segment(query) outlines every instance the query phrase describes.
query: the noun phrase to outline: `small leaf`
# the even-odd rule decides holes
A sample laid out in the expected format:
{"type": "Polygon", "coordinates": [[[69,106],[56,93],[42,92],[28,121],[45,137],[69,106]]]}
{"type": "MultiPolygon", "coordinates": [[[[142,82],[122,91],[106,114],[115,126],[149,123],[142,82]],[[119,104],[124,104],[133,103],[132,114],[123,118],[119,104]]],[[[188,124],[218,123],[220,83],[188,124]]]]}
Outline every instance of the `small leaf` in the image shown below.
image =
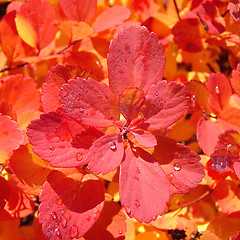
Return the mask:
{"type": "Polygon", "coordinates": [[[32,47],[40,50],[44,48],[50,44],[54,39],[57,31],[57,27],[54,21],[56,20],[56,16],[54,7],[46,0],[29,0],[22,4],[19,11],[17,11],[16,19],[15,20],[18,32],[20,36],[23,40],[32,47]]]}
{"type": "Polygon", "coordinates": [[[150,154],[139,148],[134,149],[128,148],[126,151],[124,160],[120,167],[120,184],[119,191],[121,204],[126,207],[126,211],[130,217],[134,217],[140,222],[144,222],[148,223],[155,219],[159,215],[161,215],[165,212],[166,204],[169,200],[170,194],[169,186],[170,188],[170,183],[166,176],[164,172],[156,160],[150,154]]]}
{"type": "Polygon", "coordinates": [[[39,221],[42,225],[42,230],[46,239],[50,239],[59,237],[62,239],[67,239],[80,238],[89,230],[99,217],[104,205],[104,188],[102,183],[94,175],[88,174],[84,174],[83,171],[79,171],[76,169],[69,169],[62,172],[54,170],[48,177],[48,179],[43,186],[43,190],[40,195],[40,199],[41,203],[39,209],[39,221]]]}
{"type": "Polygon", "coordinates": [[[234,90],[237,94],[239,97],[240,95],[240,64],[238,64],[237,69],[232,71],[232,76],[230,80],[232,86],[234,90]]]}
{"type": "Polygon", "coordinates": [[[145,94],[147,93],[152,84],[155,84],[162,79],[165,62],[165,58],[163,55],[163,46],[159,43],[159,39],[155,33],[150,33],[145,27],[135,26],[128,26],[130,27],[125,27],[122,31],[118,33],[116,39],[111,41],[109,50],[108,59],[108,63],[109,83],[110,87],[113,92],[117,97],[124,89],[131,87],[137,87],[141,90],[143,90],[145,94]]]}
{"type": "Polygon", "coordinates": [[[132,130],[131,132],[139,143],[143,146],[148,147],[150,148],[155,146],[157,145],[157,141],[154,135],[151,133],[147,131],[141,130],[132,130]]]}
{"type": "Polygon", "coordinates": [[[100,14],[94,23],[92,27],[94,28],[95,32],[98,32],[106,30],[117,25],[118,25],[122,24],[124,20],[128,19],[130,15],[130,13],[129,9],[123,6],[119,6],[118,5],[108,8],[100,14]]]}
{"type": "Polygon", "coordinates": [[[66,17],[70,20],[78,21],[79,22],[83,21],[89,24],[95,14],[97,7],[97,0],[59,0],[59,3],[66,17]]]}
{"type": "Polygon", "coordinates": [[[125,89],[119,96],[119,107],[121,112],[127,121],[129,122],[138,116],[138,114],[140,111],[145,101],[145,97],[143,92],[137,88],[128,88],[130,89],[125,89]]]}
{"type": "Polygon", "coordinates": [[[64,110],[74,119],[84,124],[91,125],[98,127],[105,127],[113,125],[113,121],[119,119],[119,110],[116,99],[111,91],[105,83],[101,83],[95,80],[89,78],[86,80],[82,78],[78,78],[76,79],[72,79],[62,86],[60,93],[60,101],[64,110]]]}
{"type": "Polygon", "coordinates": [[[94,142],[92,146],[89,150],[89,152],[86,158],[88,163],[88,168],[92,171],[97,174],[102,173],[102,174],[106,174],[114,170],[119,166],[123,159],[124,153],[124,147],[122,139],[122,136],[118,133],[111,133],[109,134],[103,135],[103,136],[94,142]]]}

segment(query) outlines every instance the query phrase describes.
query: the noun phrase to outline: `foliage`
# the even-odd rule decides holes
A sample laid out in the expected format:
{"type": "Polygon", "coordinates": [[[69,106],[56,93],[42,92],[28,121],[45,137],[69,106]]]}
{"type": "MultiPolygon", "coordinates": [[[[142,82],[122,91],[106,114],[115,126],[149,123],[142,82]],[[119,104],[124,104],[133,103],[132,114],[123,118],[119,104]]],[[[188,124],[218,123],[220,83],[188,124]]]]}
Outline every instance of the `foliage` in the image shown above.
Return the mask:
{"type": "Polygon", "coordinates": [[[0,239],[66,239],[99,240],[126,239],[183,239],[218,240],[239,239],[240,233],[240,157],[240,64],[239,13],[240,3],[236,1],[210,0],[192,1],[178,0],[124,0],[29,0],[25,1],[0,1],[2,7],[8,2],[6,13],[0,21],[0,71],[1,75],[0,92],[0,239]]]}

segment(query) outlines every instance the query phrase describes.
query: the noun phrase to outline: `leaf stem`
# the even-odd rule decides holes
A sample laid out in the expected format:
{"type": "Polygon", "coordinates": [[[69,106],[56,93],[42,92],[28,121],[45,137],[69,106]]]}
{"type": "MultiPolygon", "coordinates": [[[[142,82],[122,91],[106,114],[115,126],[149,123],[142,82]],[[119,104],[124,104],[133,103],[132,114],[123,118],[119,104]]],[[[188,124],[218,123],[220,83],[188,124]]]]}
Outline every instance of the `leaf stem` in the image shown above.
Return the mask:
{"type": "Polygon", "coordinates": [[[176,1],[177,0],[173,0],[176,11],[177,15],[179,20],[181,20],[178,7],[176,1]]]}

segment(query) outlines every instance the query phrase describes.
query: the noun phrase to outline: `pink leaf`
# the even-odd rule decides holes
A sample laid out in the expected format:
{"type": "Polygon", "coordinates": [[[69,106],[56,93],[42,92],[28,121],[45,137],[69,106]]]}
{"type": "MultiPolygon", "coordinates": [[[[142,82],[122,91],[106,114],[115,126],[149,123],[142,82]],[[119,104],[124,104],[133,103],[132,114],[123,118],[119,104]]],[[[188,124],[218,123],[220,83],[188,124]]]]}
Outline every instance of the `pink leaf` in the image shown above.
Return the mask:
{"type": "Polygon", "coordinates": [[[87,163],[86,159],[86,155],[93,142],[98,138],[102,136],[102,133],[94,128],[82,125],[73,120],[60,111],[56,112],[50,112],[50,113],[41,115],[40,119],[32,121],[27,130],[27,135],[29,136],[29,140],[34,147],[33,150],[36,154],[43,158],[46,161],[50,162],[52,166],[57,167],[71,167],[82,166],[87,163]]]}
{"type": "Polygon", "coordinates": [[[228,5],[228,9],[229,9],[231,14],[235,21],[238,21],[240,18],[240,3],[236,1],[235,3],[233,2],[229,2],[228,5]]]}
{"type": "Polygon", "coordinates": [[[197,139],[200,146],[203,150],[203,152],[209,156],[214,150],[215,146],[216,146],[218,141],[218,137],[222,132],[221,128],[219,127],[217,123],[210,120],[208,120],[203,117],[199,120],[197,128],[197,139]]]}
{"type": "Polygon", "coordinates": [[[59,0],[59,3],[64,13],[69,20],[82,21],[87,22],[85,23],[90,23],[90,22],[94,16],[97,8],[97,0],[59,0]]]}
{"type": "Polygon", "coordinates": [[[55,111],[59,106],[60,108],[61,104],[58,99],[59,95],[59,91],[62,85],[68,81],[70,79],[78,77],[82,77],[86,79],[91,74],[79,66],[74,66],[67,64],[62,65],[60,64],[56,64],[58,65],[54,66],[48,71],[46,79],[46,83],[43,84],[42,89],[42,94],[41,101],[42,99],[43,108],[45,113],[52,111],[55,111]]]}
{"type": "Polygon", "coordinates": [[[163,55],[163,46],[159,43],[159,39],[155,33],[150,33],[145,27],[135,26],[128,26],[130,27],[125,27],[122,31],[118,33],[116,39],[111,41],[109,50],[108,59],[108,70],[109,74],[110,88],[117,97],[124,89],[131,87],[137,87],[141,90],[143,90],[145,94],[147,93],[152,84],[156,84],[157,82],[162,80],[162,78],[165,62],[165,58],[163,55]]]}
{"type": "Polygon", "coordinates": [[[219,72],[215,74],[215,73],[210,74],[208,81],[206,84],[207,89],[208,87],[209,95],[209,106],[213,113],[217,115],[228,105],[228,101],[230,97],[232,94],[232,89],[228,80],[225,76],[225,75],[219,72]]]}
{"type": "Polygon", "coordinates": [[[118,133],[111,133],[106,135],[105,135],[100,138],[93,143],[92,147],[91,147],[87,156],[88,166],[89,169],[97,174],[102,173],[102,174],[106,174],[113,170],[119,166],[123,159],[124,153],[124,147],[122,139],[122,136],[118,133]]]}
{"type": "Polygon", "coordinates": [[[147,147],[151,147],[149,148],[153,147],[157,145],[157,141],[154,135],[147,131],[141,130],[132,130],[131,132],[139,143],[144,146],[147,147]]]}
{"type": "Polygon", "coordinates": [[[98,17],[92,27],[94,28],[95,32],[98,32],[103,31],[110,28],[123,23],[124,20],[128,19],[129,15],[130,17],[130,13],[129,9],[123,6],[118,6],[118,5],[109,8],[102,12],[98,17]]]}
{"type": "Polygon", "coordinates": [[[119,96],[119,107],[121,112],[127,121],[129,122],[138,116],[139,113],[145,101],[145,97],[143,92],[137,88],[129,88],[124,90],[123,90],[119,96]]]}
{"type": "Polygon", "coordinates": [[[48,179],[43,186],[43,189],[40,195],[40,199],[41,203],[39,209],[39,221],[42,225],[42,230],[46,239],[70,239],[82,237],[92,226],[97,220],[104,206],[104,188],[101,182],[94,175],[88,174],[84,175],[83,172],[76,169],[69,169],[62,172],[54,170],[48,177],[48,179]]]}
{"type": "Polygon", "coordinates": [[[161,81],[156,85],[152,85],[146,98],[146,106],[143,112],[145,119],[144,123],[148,129],[155,130],[160,130],[168,127],[174,123],[182,117],[186,112],[188,108],[189,97],[186,88],[182,85],[178,84],[174,82],[167,83],[166,81],[161,81]]]}
{"type": "Polygon", "coordinates": [[[169,200],[170,195],[169,184],[170,183],[162,169],[156,160],[150,154],[139,148],[134,149],[128,148],[126,151],[124,160],[120,167],[120,184],[119,191],[121,204],[126,207],[126,211],[130,217],[134,217],[140,222],[144,222],[148,223],[156,219],[157,216],[163,214],[166,208],[166,204],[169,200]]]}
{"type": "Polygon", "coordinates": [[[158,137],[158,144],[155,148],[153,155],[158,161],[161,165],[163,169],[171,183],[170,189],[172,194],[175,193],[184,193],[188,192],[189,188],[195,188],[199,182],[201,182],[205,174],[204,171],[204,166],[199,162],[200,158],[197,153],[193,152],[189,148],[177,143],[176,141],[165,137],[158,137]]]}
{"type": "Polygon", "coordinates": [[[234,170],[238,178],[240,179],[240,162],[236,162],[232,165],[234,166],[234,170]]]}
{"type": "Polygon", "coordinates": [[[88,125],[92,125],[98,127],[105,127],[113,125],[113,121],[119,119],[119,110],[117,101],[113,94],[109,88],[105,83],[101,83],[95,80],[89,78],[86,80],[82,78],[78,78],[69,80],[68,83],[63,85],[60,92],[60,100],[62,104],[63,108],[67,113],[70,116],[74,119],[88,125]]]}

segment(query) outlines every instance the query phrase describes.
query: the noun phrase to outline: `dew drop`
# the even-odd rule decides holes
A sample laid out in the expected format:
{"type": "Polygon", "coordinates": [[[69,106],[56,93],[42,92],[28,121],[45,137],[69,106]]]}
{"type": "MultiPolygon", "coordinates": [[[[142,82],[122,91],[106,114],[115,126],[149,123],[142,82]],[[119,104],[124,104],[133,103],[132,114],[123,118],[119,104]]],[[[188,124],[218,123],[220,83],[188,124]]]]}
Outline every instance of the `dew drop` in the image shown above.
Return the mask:
{"type": "Polygon", "coordinates": [[[196,105],[196,96],[194,94],[191,98],[192,106],[195,107],[196,105]]]}
{"type": "Polygon", "coordinates": [[[55,221],[57,219],[57,215],[56,212],[52,212],[51,215],[51,216],[55,221]]]}
{"type": "Polygon", "coordinates": [[[84,112],[84,109],[83,108],[79,108],[79,112],[82,113],[84,112]]]}
{"type": "Polygon", "coordinates": [[[112,141],[112,142],[109,143],[109,147],[111,150],[115,150],[116,148],[116,143],[112,141]]]}
{"type": "Polygon", "coordinates": [[[159,92],[157,91],[155,91],[155,96],[158,96],[159,94],[159,92]]]}
{"type": "Polygon", "coordinates": [[[141,173],[141,170],[138,166],[136,171],[138,175],[139,174],[141,173]]]}
{"type": "Polygon", "coordinates": [[[71,226],[69,233],[70,237],[73,238],[77,238],[78,234],[78,227],[76,225],[72,225],[74,226],[71,226]]]}
{"type": "Polygon", "coordinates": [[[86,219],[89,223],[91,219],[91,216],[87,216],[89,217],[86,217],[86,219]]]}
{"type": "Polygon", "coordinates": [[[152,219],[154,222],[157,218],[157,216],[153,216],[152,219]]]}
{"type": "Polygon", "coordinates": [[[119,233],[120,235],[124,233],[123,232],[122,230],[119,230],[119,233]]]}
{"type": "Polygon", "coordinates": [[[60,232],[58,228],[57,229],[56,227],[55,232],[58,236],[60,236],[60,232]]]}
{"type": "Polygon", "coordinates": [[[137,200],[135,200],[134,203],[136,207],[140,207],[140,202],[137,200]]]}
{"type": "Polygon", "coordinates": [[[54,151],[55,149],[55,147],[51,146],[49,147],[50,151],[54,151]]]}
{"type": "Polygon", "coordinates": [[[81,161],[83,158],[83,154],[81,153],[77,153],[76,156],[76,161],[81,161]]]}
{"type": "Polygon", "coordinates": [[[179,163],[175,163],[174,166],[174,170],[177,171],[181,170],[181,165],[179,163]]]}
{"type": "Polygon", "coordinates": [[[217,85],[215,88],[215,91],[218,95],[220,92],[219,87],[217,85]]]}
{"type": "Polygon", "coordinates": [[[60,220],[63,227],[64,228],[66,228],[67,224],[67,218],[63,215],[60,220]]]}
{"type": "Polygon", "coordinates": [[[63,201],[60,197],[59,199],[58,199],[55,201],[57,205],[62,205],[63,201]]]}
{"type": "Polygon", "coordinates": [[[131,211],[129,207],[125,207],[126,213],[129,214],[131,213],[131,211]]]}

